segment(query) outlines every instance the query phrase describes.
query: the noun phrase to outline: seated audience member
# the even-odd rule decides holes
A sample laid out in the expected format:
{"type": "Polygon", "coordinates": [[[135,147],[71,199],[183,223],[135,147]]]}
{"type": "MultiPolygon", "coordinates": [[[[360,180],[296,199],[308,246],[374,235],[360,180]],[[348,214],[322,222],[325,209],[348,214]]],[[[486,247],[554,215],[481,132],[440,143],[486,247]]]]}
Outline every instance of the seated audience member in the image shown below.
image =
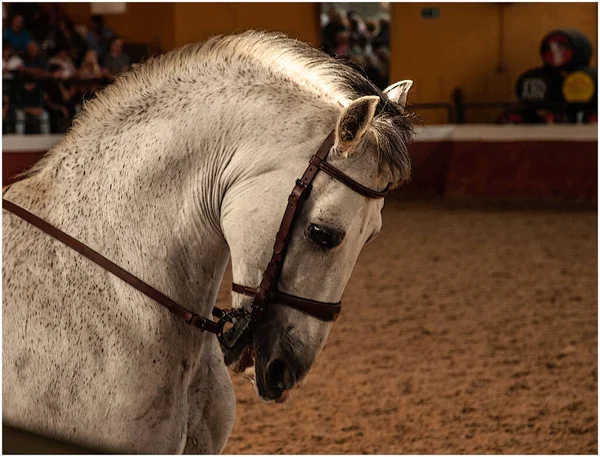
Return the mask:
{"type": "Polygon", "coordinates": [[[364,56],[371,53],[371,49],[366,36],[365,35],[353,36],[351,34],[350,41],[350,49],[348,53],[348,57],[356,60],[364,64],[364,56]]]}
{"type": "Polygon", "coordinates": [[[98,58],[97,53],[92,49],[90,49],[85,53],[84,58],[78,71],[78,77],[82,79],[98,79],[110,76],[107,70],[101,67],[98,62],[98,58]]]}
{"type": "Polygon", "coordinates": [[[320,26],[322,30],[329,22],[329,18],[327,14],[322,12],[320,15],[320,26]]]}
{"type": "Polygon", "coordinates": [[[66,16],[59,16],[57,23],[57,27],[55,33],[55,43],[57,50],[62,49],[66,50],[71,60],[77,65],[81,63],[87,47],[85,41],[76,30],[71,20],[66,16]]]}
{"type": "Polygon", "coordinates": [[[379,31],[377,19],[373,18],[368,18],[365,23],[367,34],[370,39],[376,36],[379,31]]]}
{"type": "Polygon", "coordinates": [[[108,50],[108,42],[113,38],[114,34],[108,29],[104,27],[104,19],[102,15],[92,15],[89,20],[88,25],[88,30],[85,37],[86,42],[88,47],[96,51],[97,55],[102,59],[108,50]]]}
{"type": "Polygon", "coordinates": [[[111,75],[116,75],[124,71],[128,70],[131,62],[129,56],[123,53],[123,41],[119,36],[114,36],[110,43],[109,53],[104,58],[102,62],[102,67],[107,69],[111,75]]]}
{"type": "Polygon", "coordinates": [[[362,36],[366,37],[367,32],[366,27],[364,22],[358,13],[354,11],[349,11],[347,14],[347,19],[349,24],[350,40],[351,42],[355,42],[359,41],[362,36]]]}
{"type": "Polygon", "coordinates": [[[45,103],[45,99],[44,94],[40,86],[35,82],[26,82],[17,86],[14,102],[15,114],[15,130],[17,134],[24,134],[26,129],[26,121],[33,119],[39,123],[40,133],[45,134],[50,134],[49,116],[48,113],[43,107],[45,103]]]}
{"type": "MultiPolygon", "coordinates": [[[[96,80],[111,77],[107,69],[100,67],[98,61],[96,52],[90,48],[86,53],[84,59],[78,72],[78,78],[85,80],[96,80]]],[[[101,90],[104,86],[101,82],[95,81],[91,81],[88,83],[80,85],[81,93],[87,98],[93,95],[97,90],[101,90]]]]}
{"type": "Polygon", "coordinates": [[[390,47],[390,21],[388,15],[382,15],[379,20],[379,31],[373,39],[373,48],[377,47],[384,46],[388,48],[390,47]]]}
{"type": "Polygon", "coordinates": [[[371,79],[376,85],[382,89],[387,87],[388,83],[389,71],[389,61],[390,57],[388,48],[383,46],[378,48],[373,52],[376,58],[373,63],[377,74],[379,75],[378,80],[375,76],[371,79]]]}
{"type": "Polygon", "coordinates": [[[68,79],[73,77],[76,73],[76,69],[74,65],[65,48],[58,48],[54,56],[50,60],[49,58],[48,64],[52,65],[59,66],[61,70],[60,73],[60,78],[64,79],[68,79]]]}
{"type": "Polygon", "coordinates": [[[11,43],[5,40],[2,45],[3,63],[3,78],[11,77],[13,76],[4,72],[11,72],[16,71],[22,68],[24,64],[23,60],[19,56],[15,54],[14,49],[11,43]]]}
{"type": "Polygon", "coordinates": [[[3,94],[2,101],[2,130],[3,134],[12,133],[12,125],[10,113],[10,106],[9,97],[3,94]]]}
{"type": "Polygon", "coordinates": [[[76,113],[79,98],[77,91],[69,81],[65,81],[61,78],[63,70],[60,65],[52,64],[50,67],[50,73],[53,77],[46,82],[45,93],[45,97],[46,107],[50,113],[51,125],[52,131],[56,133],[63,133],[66,129],[67,125],[76,113]]]}
{"type": "Polygon", "coordinates": [[[334,49],[334,53],[340,55],[347,55],[350,51],[350,33],[348,29],[344,28],[338,30],[335,34],[335,43],[336,45],[334,49]]]}
{"type": "Polygon", "coordinates": [[[40,4],[37,2],[10,2],[10,8],[11,18],[13,18],[17,15],[22,15],[25,27],[32,34],[32,28],[35,24],[34,18],[40,9],[40,4]]]}
{"type": "Polygon", "coordinates": [[[54,32],[57,27],[57,20],[59,13],[60,5],[56,3],[39,3],[39,10],[33,19],[31,24],[32,38],[33,39],[41,43],[46,42],[51,50],[54,46],[54,32]]]}
{"type": "Polygon", "coordinates": [[[27,51],[23,59],[24,63],[24,70],[29,74],[34,76],[43,77],[47,75],[48,65],[46,58],[42,55],[40,47],[38,43],[32,40],[28,43],[27,47],[27,51]]]}
{"type": "Polygon", "coordinates": [[[24,28],[24,16],[18,14],[13,17],[11,23],[11,27],[3,30],[3,41],[7,41],[11,43],[17,53],[21,53],[25,51],[27,46],[31,39],[31,34],[24,28]]]}
{"type": "Polygon", "coordinates": [[[326,53],[330,54],[337,53],[336,49],[338,46],[336,39],[337,34],[347,29],[346,25],[347,21],[343,11],[337,7],[333,6],[329,8],[328,13],[329,21],[322,31],[322,41],[323,49],[326,53]]]}

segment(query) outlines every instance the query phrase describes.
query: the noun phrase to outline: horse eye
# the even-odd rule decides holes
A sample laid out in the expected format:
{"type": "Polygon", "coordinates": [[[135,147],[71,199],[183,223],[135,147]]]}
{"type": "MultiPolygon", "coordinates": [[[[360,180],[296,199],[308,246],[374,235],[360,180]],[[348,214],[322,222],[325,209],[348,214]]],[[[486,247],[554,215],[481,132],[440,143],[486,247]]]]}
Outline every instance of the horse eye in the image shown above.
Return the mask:
{"type": "Polygon", "coordinates": [[[344,234],[334,230],[321,226],[314,224],[309,225],[309,236],[312,241],[317,245],[324,249],[331,249],[336,247],[342,243],[344,236],[344,234]]]}

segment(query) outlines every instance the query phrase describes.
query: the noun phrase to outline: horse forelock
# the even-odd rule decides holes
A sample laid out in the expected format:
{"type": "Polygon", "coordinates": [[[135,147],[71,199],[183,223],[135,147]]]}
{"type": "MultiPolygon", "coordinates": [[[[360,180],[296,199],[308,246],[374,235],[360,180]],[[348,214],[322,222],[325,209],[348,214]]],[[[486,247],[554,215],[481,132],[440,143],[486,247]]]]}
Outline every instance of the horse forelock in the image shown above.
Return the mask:
{"type": "Polygon", "coordinates": [[[222,72],[236,72],[240,77],[255,81],[263,75],[276,82],[311,92],[324,101],[338,106],[365,95],[379,95],[382,100],[378,107],[371,129],[379,151],[379,159],[390,167],[396,184],[409,178],[411,166],[407,146],[412,137],[412,125],[409,118],[372,83],[355,68],[342,60],[332,58],[307,43],[289,38],[283,34],[252,31],[248,31],[240,34],[214,37],[202,43],[189,44],[168,53],[153,57],[116,78],[114,82],[98,93],[94,99],[85,102],[81,113],[74,119],[72,128],[44,159],[30,171],[29,176],[43,169],[53,156],[70,149],[76,137],[80,137],[102,128],[120,110],[125,110],[136,100],[140,101],[167,86],[183,81],[193,81],[203,75],[210,75],[215,78],[222,72]]]}

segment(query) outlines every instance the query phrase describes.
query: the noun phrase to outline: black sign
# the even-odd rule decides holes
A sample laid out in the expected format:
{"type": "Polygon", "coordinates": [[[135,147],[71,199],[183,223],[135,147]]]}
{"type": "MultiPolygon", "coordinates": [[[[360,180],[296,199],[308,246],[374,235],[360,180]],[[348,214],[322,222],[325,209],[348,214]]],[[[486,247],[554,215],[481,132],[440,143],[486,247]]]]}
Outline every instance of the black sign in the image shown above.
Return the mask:
{"type": "Polygon", "coordinates": [[[440,12],[439,8],[435,7],[431,7],[433,8],[422,8],[421,10],[421,14],[422,18],[429,19],[436,19],[440,17],[440,12]]]}

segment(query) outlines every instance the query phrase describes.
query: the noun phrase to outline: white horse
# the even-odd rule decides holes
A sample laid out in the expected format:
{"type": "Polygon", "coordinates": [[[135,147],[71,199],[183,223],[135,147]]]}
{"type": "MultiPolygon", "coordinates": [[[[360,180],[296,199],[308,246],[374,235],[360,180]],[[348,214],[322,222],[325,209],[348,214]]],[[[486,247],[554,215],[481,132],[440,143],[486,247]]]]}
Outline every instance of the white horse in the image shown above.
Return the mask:
{"type": "MultiPolygon", "coordinates": [[[[307,45],[276,34],[249,32],[187,46],[153,59],[127,73],[86,104],[71,130],[24,180],[12,185],[3,196],[76,238],[201,316],[209,317],[230,256],[234,282],[256,287],[266,266],[289,192],[325,138],[336,128],[336,141],[327,160],[359,183],[377,190],[407,179],[411,170],[407,147],[413,130],[403,108],[411,82],[397,83],[382,93],[352,68],[307,45]]],[[[3,211],[3,420],[7,425],[99,450],[123,453],[220,453],[233,427],[235,411],[234,392],[217,338],[190,326],[124,282],[16,216],[3,211]]],[[[339,302],[362,246],[380,232],[383,200],[368,199],[321,172],[293,230],[279,284],[281,291],[324,302],[339,302]]],[[[264,401],[279,401],[290,387],[304,382],[328,335],[331,324],[275,303],[253,333],[257,393],[264,401]],[[268,374],[273,360],[283,364],[286,381],[268,374]]],[[[248,306],[249,297],[233,293],[233,307],[248,306]]]]}

